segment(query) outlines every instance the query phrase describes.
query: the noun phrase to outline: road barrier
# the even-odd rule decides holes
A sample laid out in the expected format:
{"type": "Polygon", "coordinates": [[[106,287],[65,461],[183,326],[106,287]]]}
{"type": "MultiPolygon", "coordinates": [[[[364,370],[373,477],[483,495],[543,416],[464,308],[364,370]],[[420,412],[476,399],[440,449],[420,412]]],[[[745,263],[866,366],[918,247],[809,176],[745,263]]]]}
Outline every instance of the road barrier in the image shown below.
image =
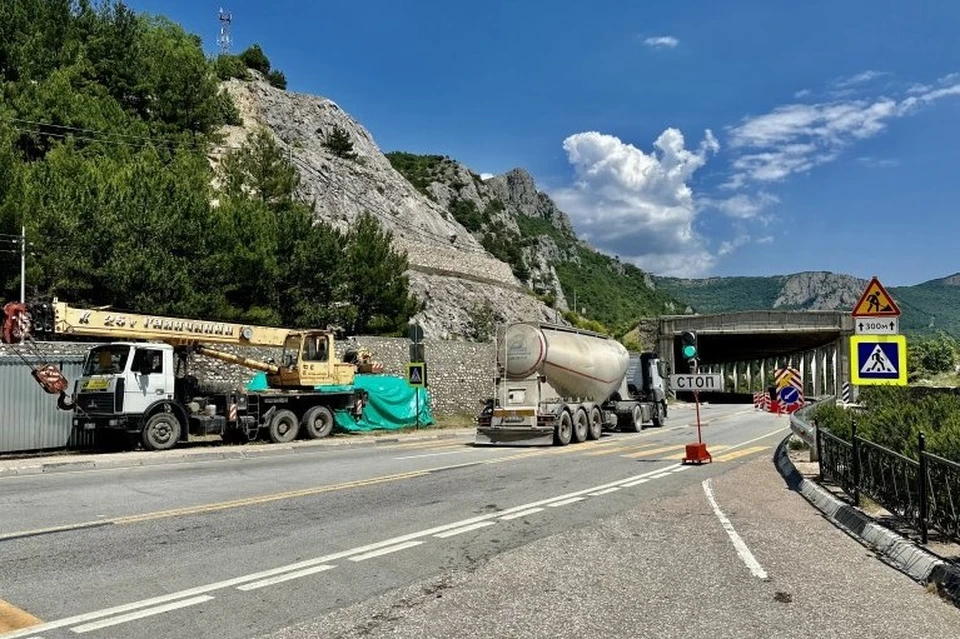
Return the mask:
{"type": "Polygon", "coordinates": [[[868,496],[900,519],[917,528],[924,544],[928,543],[928,532],[931,527],[954,541],[960,541],[960,464],[927,452],[924,433],[918,435],[918,459],[912,459],[858,436],[856,432],[856,421],[852,420],[851,441],[844,440],[826,429],[813,426],[819,458],[820,479],[833,482],[852,497],[855,505],[860,506],[861,495],[868,496]]]}

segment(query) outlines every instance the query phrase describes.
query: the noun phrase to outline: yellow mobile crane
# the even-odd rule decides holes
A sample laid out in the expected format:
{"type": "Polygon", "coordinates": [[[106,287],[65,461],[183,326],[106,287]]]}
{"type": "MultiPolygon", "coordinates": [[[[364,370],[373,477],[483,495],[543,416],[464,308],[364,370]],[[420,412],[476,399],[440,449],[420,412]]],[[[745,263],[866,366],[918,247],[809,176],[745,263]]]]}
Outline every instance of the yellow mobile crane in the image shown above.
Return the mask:
{"type": "Polygon", "coordinates": [[[311,438],[326,437],[333,429],[336,410],[348,410],[359,418],[366,395],[353,387],[355,372],[381,372],[383,367],[364,352],[347,352],[343,361],[336,359],[334,331],[316,329],[302,330],[117,312],[111,310],[77,308],[55,299],[52,303],[25,304],[10,302],[3,309],[2,339],[11,345],[34,344],[32,338],[54,335],[122,340],[94,346],[87,355],[80,378],[67,398],[67,380],[53,364],[31,365],[33,376],[48,393],[59,394],[58,407],[75,411],[74,425],[77,429],[119,432],[138,437],[147,450],[167,449],[183,441],[207,440],[214,434],[231,441],[250,441],[266,433],[273,442],[287,442],[296,438],[301,429],[311,438]],[[187,373],[187,355],[192,352],[267,373],[267,389],[202,394],[198,380],[187,373]],[[280,363],[253,359],[211,348],[208,344],[282,348],[280,363]]]}

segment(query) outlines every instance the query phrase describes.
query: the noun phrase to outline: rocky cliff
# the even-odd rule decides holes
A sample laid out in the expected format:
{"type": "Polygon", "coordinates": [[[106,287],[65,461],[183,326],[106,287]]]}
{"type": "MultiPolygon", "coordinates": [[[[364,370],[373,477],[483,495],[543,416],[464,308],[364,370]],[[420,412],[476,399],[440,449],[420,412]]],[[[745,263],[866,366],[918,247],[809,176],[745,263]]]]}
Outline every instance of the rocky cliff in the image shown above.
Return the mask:
{"type": "Polygon", "coordinates": [[[210,159],[215,163],[228,148],[239,146],[256,126],[264,126],[271,132],[300,172],[302,196],[316,203],[317,216],[344,229],[363,211],[368,211],[393,233],[395,246],[407,252],[410,265],[409,276],[412,290],[427,306],[416,318],[429,337],[454,338],[476,332],[477,310],[489,304],[496,319],[503,321],[556,319],[556,313],[526,289],[507,264],[493,256],[442,204],[422,193],[392,167],[368,131],[333,101],[321,96],[294,93],[274,88],[253,71],[254,81],[230,80],[223,83],[241,113],[242,125],[224,127],[225,143],[210,159]],[[353,145],[353,157],[340,157],[323,144],[335,130],[345,131],[353,145]]]}
{"type": "Polygon", "coordinates": [[[773,308],[800,308],[812,310],[829,310],[853,308],[869,281],[848,275],[825,272],[803,272],[786,277],[779,294],[773,304],[773,308]]]}

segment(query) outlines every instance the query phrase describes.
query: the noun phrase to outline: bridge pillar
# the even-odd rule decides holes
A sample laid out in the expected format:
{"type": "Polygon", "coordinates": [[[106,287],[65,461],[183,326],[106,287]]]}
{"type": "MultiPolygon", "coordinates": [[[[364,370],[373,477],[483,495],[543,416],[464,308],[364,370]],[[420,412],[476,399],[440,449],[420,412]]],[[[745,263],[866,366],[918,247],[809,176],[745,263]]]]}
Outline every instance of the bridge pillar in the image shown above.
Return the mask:
{"type": "Polygon", "coordinates": [[[752,374],[753,362],[749,361],[745,363],[745,372],[746,392],[753,392],[752,378],[752,374]]]}

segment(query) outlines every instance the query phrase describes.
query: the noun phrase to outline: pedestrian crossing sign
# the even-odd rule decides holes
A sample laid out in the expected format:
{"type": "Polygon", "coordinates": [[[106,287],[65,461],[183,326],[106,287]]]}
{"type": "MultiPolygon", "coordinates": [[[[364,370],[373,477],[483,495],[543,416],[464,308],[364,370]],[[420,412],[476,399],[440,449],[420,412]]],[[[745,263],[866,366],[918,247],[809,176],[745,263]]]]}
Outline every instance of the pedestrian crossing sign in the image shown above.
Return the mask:
{"type": "Polygon", "coordinates": [[[420,388],[425,387],[426,370],[424,362],[409,362],[407,368],[407,378],[408,384],[412,387],[416,387],[420,388]]]}
{"type": "Polygon", "coordinates": [[[857,385],[907,385],[907,352],[906,337],[902,335],[855,335],[850,337],[851,343],[851,378],[853,383],[857,385]]]}

